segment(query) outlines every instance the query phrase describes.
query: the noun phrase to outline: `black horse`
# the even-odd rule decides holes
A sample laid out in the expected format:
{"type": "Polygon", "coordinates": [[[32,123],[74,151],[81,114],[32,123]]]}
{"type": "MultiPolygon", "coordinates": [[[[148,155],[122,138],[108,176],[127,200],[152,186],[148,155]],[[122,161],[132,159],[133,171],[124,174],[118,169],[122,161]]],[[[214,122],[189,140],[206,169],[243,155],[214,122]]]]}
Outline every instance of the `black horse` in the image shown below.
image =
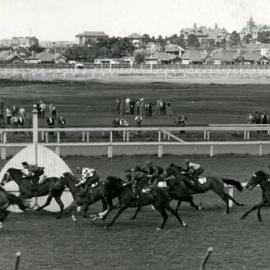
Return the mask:
{"type": "Polygon", "coordinates": [[[229,204],[229,200],[232,200],[236,205],[240,206],[244,205],[237,201],[227,193],[226,193],[224,184],[233,185],[240,193],[243,189],[241,183],[235,180],[231,179],[218,178],[214,176],[206,176],[204,185],[199,183],[200,189],[196,189],[192,186],[189,186],[190,180],[188,175],[182,174],[181,167],[171,164],[166,170],[167,176],[175,176],[176,180],[179,181],[179,185],[175,185],[175,189],[179,196],[182,194],[188,194],[190,195],[198,193],[204,193],[211,190],[215,193],[225,202],[226,206],[226,213],[230,212],[229,204]]]}
{"type": "Polygon", "coordinates": [[[11,205],[17,205],[21,210],[25,211],[28,209],[29,205],[28,201],[14,195],[6,191],[2,188],[0,188],[0,228],[1,230],[3,226],[2,224],[8,215],[9,213],[10,212],[6,209],[11,205]]]}
{"type": "Polygon", "coordinates": [[[264,171],[260,170],[256,172],[255,172],[253,176],[251,177],[246,186],[247,190],[252,190],[255,186],[259,185],[261,187],[262,193],[262,201],[257,204],[256,204],[250,209],[246,212],[245,212],[241,218],[243,219],[249,214],[253,211],[257,210],[257,216],[259,221],[262,221],[261,212],[261,208],[265,206],[270,206],[270,175],[266,174],[264,171]]]}
{"type": "MultiPolygon", "coordinates": [[[[110,177],[107,178],[107,185],[105,185],[105,196],[108,201],[108,194],[116,194],[119,201],[119,209],[117,213],[112,220],[106,227],[112,226],[119,216],[128,208],[137,208],[136,214],[143,206],[149,205],[153,205],[163,218],[163,223],[156,229],[163,229],[166,223],[168,216],[166,210],[176,217],[180,224],[185,227],[188,225],[183,221],[181,219],[177,213],[170,205],[170,198],[167,189],[163,188],[158,188],[157,186],[153,186],[151,189],[147,189],[143,192],[143,186],[148,187],[148,178],[147,176],[140,180],[140,187],[137,189],[142,190],[142,192],[135,194],[134,193],[131,186],[123,184],[124,181],[118,178],[110,177]]],[[[105,213],[102,213],[104,219],[113,208],[109,208],[105,213]]]]}
{"type": "Polygon", "coordinates": [[[32,185],[30,179],[23,178],[23,175],[21,170],[14,168],[9,168],[5,174],[1,182],[1,185],[4,185],[10,181],[15,181],[19,188],[20,197],[25,199],[29,199],[36,196],[44,196],[48,195],[46,202],[41,206],[36,209],[38,211],[49,205],[52,199],[54,198],[60,208],[60,211],[56,217],[59,218],[61,217],[63,213],[64,205],[61,199],[61,195],[63,194],[65,188],[68,187],[73,195],[74,198],[73,186],[72,182],[68,181],[68,179],[55,177],[48,177],[43,183],[38,185],[38,193],[33,192],[32,185]]]}

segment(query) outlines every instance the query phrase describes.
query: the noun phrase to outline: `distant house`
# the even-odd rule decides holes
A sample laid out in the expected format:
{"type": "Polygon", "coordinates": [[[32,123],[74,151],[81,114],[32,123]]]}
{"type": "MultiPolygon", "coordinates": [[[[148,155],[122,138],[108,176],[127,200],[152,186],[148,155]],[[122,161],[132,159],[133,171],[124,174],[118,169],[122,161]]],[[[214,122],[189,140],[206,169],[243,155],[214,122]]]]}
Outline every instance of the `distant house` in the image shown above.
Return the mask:
{"type": "Polygon", "coordinates": [[[47,50],[44,51],[35,55],[33,55],[30,57],[26,58],[24,62],[27,63],[37,64],[38,63],[51,63],[49,64],[56,63],[54,64],[66,63],[67,59],[63,56],[57,53],[52,53],[47,50]]]}
{"type": "Polygon", "coordinates": [[[256,52],[248,52],[238,57],[237,62],[245,64],[269,64],[269,60],[266,56],[262,56],[260,53],[256,52]]]}
{"type": "Polygon", "coordinates": [[[161,45],[158,43],[150,42],[145,45],[146,50],[147,50],[153,53],[156,52],[160,52],[162,49],[161,45]]]}
{"type": "Polygon", "coordinates": [[[82,33],[75,35],[77,43],[79,46],[83,46],[92,45],[96,43],[100,40],[108,38],[108,35],[103,32],[99,31],[85,31],[82,33]]]}
{"type": "Polygon", "coordinates": [[[185,51],[182,47],[176,44],[172,44],[170,43],[165,46],[164,51],[168,54],[179,57],[179,58],[183,58],[182,57],[185,51]]]}
{"type": "Polygon", "coordinates": [[[203,64],[204,62],[204,56],[202,51],[196,50],[186,50],[182,57],[182,64],[203,64]]]}
{"type": "Polygon", "coordinates": [[[127,39],[131,41],[131,43],[135,46],[133,47],[137,48],[141,47],[142,43],[142,36],[136,33],[134,33],[125,37],[127,38],[127,39]]]}
{"type": "Polygon", "coordinates": [[[212,58],[213,58],[213,64],[217,65],[228,64],[234,64],[235,60],[235,57],[236,53],[237,52],[233,51],[222,50],[215,53],[212,58]]]}
{"type": "Polygon", "coordinates": [[[15,54],[13,55],[12,55],[7,58],[7,62],[10,63],[16,64],[23,63],[24,63],[25,58],[20,55],[16,54],[15,54]]]}
{"type": "Polygon", "coordinates": [[[0,62],[7,62],[7,58],[11,56],[12,54],[11,50],[1,50],[0,53],[0,62]]]}
{"type": "Polygon", "coordinates": [[[174,61],[175,57],[165,52],[156,52],[156,53],[149,55],[145,56],[145,63],[148,64],[154,64],[152,65],[159,64],[170,64],[174,61]]]}

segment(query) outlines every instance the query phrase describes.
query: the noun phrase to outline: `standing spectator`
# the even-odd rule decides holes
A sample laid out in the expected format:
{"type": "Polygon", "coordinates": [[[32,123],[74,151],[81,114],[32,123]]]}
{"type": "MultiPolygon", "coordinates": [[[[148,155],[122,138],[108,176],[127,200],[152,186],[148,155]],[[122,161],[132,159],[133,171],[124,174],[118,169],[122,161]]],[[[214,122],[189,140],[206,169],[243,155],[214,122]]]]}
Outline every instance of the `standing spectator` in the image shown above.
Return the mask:
{"type": "Polygon", "coordinates": [[[265,112],[263,112],[261,116],[261,124],[267,124],[267,116],[265,112]]]}
{"type": "Polygon", "coordinates": [[[261,122],[261,118],[259,112],[255,112],[255,114],[254,118],[255,124],[260,124],[261,122]]]}
{"type": "Polygon", "coordinates": [[[125,101],[125,112],[126,114],[130,114],[130,98],[126,98],[125,101]]]}
{"type": "Polygon", "coordinates": [[[38,118],[41,118],[41,110],[40,103],[36,103],[36,108],[38,112],[38,118]]]}
{"type": "Polygon", "coordinates": [[[53,103],[52,110],[52,116],[54,119],[55,121],[57,118],[56,109],[56,105],[54,104],[53,103]]]}
{"type": "Polygon", "coordinates": [[[58,121],[58,127],[61,128],[65,128],[66,124],[66,120],[64,119],[62,115],[60,115],[58,121]]]}
{"type": "Polygon", "coordinates": [[[3,128],[5,127],[5,123],[4,119],[3,110],[0,109],[0,127],[3,128]]]}
{"type": "Polygon", "coordinates": [[[17,120],[17,124],[19,128],[23,128],[24,126],[24,116],[20,114],[19,115],[17,119],[19,120],[17,120]]]}
{"type": "Polygon", "coordinates": [[[167,108],[166,113],[169,117],[170,116],[174,113],[172,111],[172,106],[171,102],[168,101],[167,104],[167,108]]]}
{"type": "Polygon", "coordinates": [[[49,109],[49,113],[51,116],[52,112],[53,104],[51,102],[48,107],[49,109]]]}
{"type": "Polygon", "coordinates": [[[120,122],[118,117],[115,117],[113,121],[112,122],[112,127],[119,127],[120,126],[120,122]]]}
{"type": "MultiPolygon", "coordinates": [[[[47,122],[48,128],[53,128],[55,123],[54,118],[52,116],[51,114],[49,118],[47,118],[47,122]]],[[[53,132],[49,132],[50,136],[51,135],[55,134],[53,132]]]]}
{"type": "Polygon", "coordinates": [[[17,116],[18,112],[18,109],[16,105],[14,104],[13,103],[12,110],[12,116],[17,116]]]}
{"type": "Polygon", "coordinates": [[[121,98],[119,107],[120,113],[120,115],[123,115],[124,114],[124,110],[125,106],[124,99],[122,99],[121,98]]]}
{"type": "Polygon", "coordinates": [[[250,124],[254,123],[254,115],[253,117],[252,113],[249,113],[247,118],[248,124],[250,124]]]}
{"type": "Polygon", "coordinates": [[[24,117],[25,115],[25,109],[22,107],[20,107],[18,111],[18,116],[24,117]]]}
{"type": "Polygon", "coordinates": [[[135,108],[137,116],[139,113],[140,115],[140,102],[138,99],[135,104],[135,108]]]}
{"type": "Polygon", "coordinates": [[[46,104],[42,101],[40,101],[40,106],[41,118],[43,118],[44,120],[45,116],[46,104]]]}
{"type": "MultiPolygon", "coordinates": [[[[58,127],[61,128],[65,128],[66,124],[66,120],[64,119],[62,115],[60,115],[58,121],[58,127]]],[[[62,135],[65,136],[65,132],[61,132],[62,135]]]]}
{"type": "Polygon", "coordinates": [[[142,123],[142,116],[139,114],[137,114],[135,118],[136,125],[137,127],[141,127],[142,123]]]}
{"type": "Polygon", "coordinates": [[[156,101],[156,103],[155,114],[158,115],[160,115],[161,109],[161,102],[158,98],[156,101]]]}
{"type": "Polygon", "coordinates": [[[134,115],[135,104],[135,100],[132,98],[130,101],[129,106],[130,104],[130,114],[133,115],[134,115]]]}
{"type": "Polygon", "coordinates": [[[17,128],[18,124],[18,117],[19,116],[15,115],[11,117],[11,124],[13,128],[17,128]]]}
{"type": "Polygon", "coordinates": [[[6,117],[6,124],[9,125],[11,124],[11,119],[12,115],[11,111],[9,107],[7,107],[5,111],[6,117]]]}

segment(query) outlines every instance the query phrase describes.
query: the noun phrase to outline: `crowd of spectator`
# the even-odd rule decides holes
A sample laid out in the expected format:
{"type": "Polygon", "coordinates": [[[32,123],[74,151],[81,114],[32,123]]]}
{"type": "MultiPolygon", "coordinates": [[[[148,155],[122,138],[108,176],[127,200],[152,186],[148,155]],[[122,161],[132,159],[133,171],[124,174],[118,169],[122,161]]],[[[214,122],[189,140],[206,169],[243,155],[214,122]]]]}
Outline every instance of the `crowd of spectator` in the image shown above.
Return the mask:
{"type": "Polygon", "coordinates": [[[157,100],[148,102],[145,101],[144,98],[132,98],[126,97],[128,98],[116,98],[115,104],[116,106],[115,111],[116,109],[116,114],[121,115],[127,114],[134,115],[138,115],[142,116],[151,117],[154,115],[163,115],[163,116],[167,115],[169,116],[173,114],[172,107],[172,105],[170,101],[163,101],[162,99],[158,98],[157,100]]]}
{"type": "MultiPolygon", "coordinates": [[[[27,112],[25,108],[21,106],[16,105],[16,104],[4,106],[4,102],[0,102],[0,128],[24,128],[22,127],[30,128],[32,125],[32,111],[27,112]]],[[[56,105],[51,103],[47,106],[42,100],[34,104],[38,112],[38,118],[42,119],[46,119],[47,126],[50,128],[57,127],[64,128],[66,125],[66,121],[63,117],[63,115],[59,115],[58,120],[57,118],[56,105]]]]}
{"type": "Polygon", "coordinates": [[[267,124],[269,122],[270,116],[265,112],[257,112],[253,113],[249,113],[247,119],[249,124],[267,124]]]}

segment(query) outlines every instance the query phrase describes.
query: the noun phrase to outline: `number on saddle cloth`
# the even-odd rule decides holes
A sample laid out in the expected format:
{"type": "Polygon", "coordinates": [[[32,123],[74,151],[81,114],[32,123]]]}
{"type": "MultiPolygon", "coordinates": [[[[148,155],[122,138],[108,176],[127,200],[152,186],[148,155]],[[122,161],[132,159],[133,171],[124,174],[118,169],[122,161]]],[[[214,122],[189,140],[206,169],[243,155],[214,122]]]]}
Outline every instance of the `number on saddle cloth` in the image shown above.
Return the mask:
{"type": "Polygon", "coordinates": [[[206,177],[200,177],[199,176],[198,181],[200,184],[205,184],[207,181],[206,177]]]}

